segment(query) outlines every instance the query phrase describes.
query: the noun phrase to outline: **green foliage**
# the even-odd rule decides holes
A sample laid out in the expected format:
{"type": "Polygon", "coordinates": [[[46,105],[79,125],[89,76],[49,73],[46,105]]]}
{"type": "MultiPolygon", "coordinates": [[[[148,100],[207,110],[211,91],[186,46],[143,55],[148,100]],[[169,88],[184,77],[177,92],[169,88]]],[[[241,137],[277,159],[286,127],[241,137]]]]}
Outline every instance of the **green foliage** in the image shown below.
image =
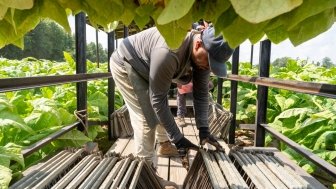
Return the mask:
{"type": "MultiPolygon", "coordinates": [[[[21,170],[34,164],[39,160],[61,148],[68,146],[80,147],[87,142],[93,140],[102,129],[98,126],[89,126],[87,136],[82,132],[74,130],[62,136],[55,141],[39,150],[23,160],[21,149],[43,139],[53,133],[59,130],[66,125],[74,123],[76,119],[73,113],[76,109],[77,105],[76,96],[76,84],[65,84],[54,86],[46,87],[2,93],[0,95],[0,188],[6,188],[14,175],[19,175],[21,170]]],[[[75,62],[69,53],[64,52],[66,62],[57,62],[32,58],[27,58],[21,61],[16,60],[0,59],[0,78],[21,77],[52,75],[66,75],[75,73],[75,62]]],[[[107,80],[88,81],[88,106],[89,120],[106,121],[108,116],[107,91],[107,80]]],[[[107,64],[102,63],[99,69],[96,64],[89,61],[87,63],[87,69],[89,73],[107,72],[107,64]]],[[[119,108],[123,103],[121,95],[116,91],[116,108],[119,108]]]]}
{"type": "MultiPolygon", "coordinates": [[[[336,145],[336,100],[322,97],[305,94],[291,92],[291,91],[269,88],[267,110],[267,123],[272,127],[302,146],[313,152],[333,165],[335,165],[336,145]]],[[[312,82],[335,84],[336,74],[334,67],[328,68],[309,63],[307,61],[295,60],[287,57],[283,57],[272,64],[271,69],[270,77],[287,80],[294,80],[312,82]]],[[[257,90],[255,85],[239,82],[238,86],[237,113],[236,117],[239,123],[254,123],[256,112],[256,98],[257,90]]],[[[302,167],[309,172],[314,172],[316,168],[314,165],[285,145],[280,145],[281,149],[285,152],[302,167]]],[[[257,76],[258,70],[256,66],[252,67],[250,63],[239,63],[239,75],[257,76]]],[[[230,86],[230,81],[225,81],[223,87],[224,100],[223,105],[225,108],[229,108],[230,92],[229,88],[230,86]]],[[[267,144],[271,143],[273,139],[269,134],[266,139],[267,144]]]]}
{"type": "Polygon", "coordinates": [[[104,0],[100,1],[88,0],[74,0],[70,1],[64,0],[47,0],[35,1],[29,0],[11,1],[7,0],[0,3],[0,48],[10,43],[20,47],[23,47],[23,36],[35,27],[41,19],[49,18],[57,22],[68,31],[69,25],[66,18],[68,14],[72,13],[74,15],[82,11],[86,13],[94,26],[102,26],[107,31],[111,31],[117,27],[116,23],[121,22],[127,25],[133,22],[137,24],[139,28],[143,28],[146,24],[154,22],[165,39],[171,48],[175,48],[179,47],[192,23],[197,21],[201,18],[212,22],[215,26],[217,34],[222,34],[227,40],[230,45],[234,48],[242,42],[248,39],[255,44],[258,41],[265,35],[274,43],[278,43],[288,38],[294,45],[298,45],[328,30],[335,21],[335,13],[336,1],[332,0],[274,0],[270,1],[266,0],[247,0],[243,1],[237,0],[203,0],[199,1],[191,0],[141,0],[137,1],[127,0],[104,0]]]}

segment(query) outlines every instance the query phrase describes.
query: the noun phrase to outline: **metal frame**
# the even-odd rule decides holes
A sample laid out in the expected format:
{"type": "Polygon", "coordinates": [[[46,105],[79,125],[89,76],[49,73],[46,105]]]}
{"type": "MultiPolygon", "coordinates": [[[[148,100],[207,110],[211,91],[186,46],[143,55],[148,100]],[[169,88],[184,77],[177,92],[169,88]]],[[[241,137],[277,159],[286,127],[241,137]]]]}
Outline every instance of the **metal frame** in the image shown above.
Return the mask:
{"type": "MultiPolygon", "coordinates": [[[[336,168],[321,158],[309,151],[305,149],[298,144],[272,128],[267,126],[266,121],[267,105],[268,87],[272,87],[282,89],[303,93],[321,96],[336,99],[336,86],[330,84],[307,82],[282,80],[271,78],[269,78],[271,43],[268,39],[261,42],[259,77],[239,76],[238,73],[238,64],[234,53],[233,58],[232,74],[227,76],[227,80],[231,80],[231,113],[235,116],[236,112],[237,98],[237,83],[238,81],[250,83],[258,85],[257,102],[257,111],[255,127],[255,146],[264,147],[265,131],[271,134],[305,157],[309,160],[328,173],[332,177],[336,178],[336,168]]],[[[236,124],[235,125],[236,118],[234,117],[230,127],[229,140],[230,145],[234,143],[235,130],[236,124]]]]}

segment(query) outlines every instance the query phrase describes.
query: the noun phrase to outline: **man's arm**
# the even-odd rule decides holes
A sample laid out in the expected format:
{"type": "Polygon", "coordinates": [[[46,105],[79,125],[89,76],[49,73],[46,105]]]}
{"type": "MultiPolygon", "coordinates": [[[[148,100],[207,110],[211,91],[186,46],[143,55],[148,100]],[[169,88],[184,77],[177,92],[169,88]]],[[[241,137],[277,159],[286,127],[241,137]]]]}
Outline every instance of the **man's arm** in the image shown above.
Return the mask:
{"type": "Polygon", "coordinates": [[[157,115],[160,122],[166,130],[171,141],[175,143],[180,140],[183,136],[179,130],[176,124],[173,116],[170,110],[168,103],[168,99],[167,95],[171,84],[172,79],[178,67],[177,59],[170,53],[168,49],[164,48],[160,48],[154,50],[151,54],[150,64],[149,87],[149,93],[152,103],[153,108],[157,115]]]}

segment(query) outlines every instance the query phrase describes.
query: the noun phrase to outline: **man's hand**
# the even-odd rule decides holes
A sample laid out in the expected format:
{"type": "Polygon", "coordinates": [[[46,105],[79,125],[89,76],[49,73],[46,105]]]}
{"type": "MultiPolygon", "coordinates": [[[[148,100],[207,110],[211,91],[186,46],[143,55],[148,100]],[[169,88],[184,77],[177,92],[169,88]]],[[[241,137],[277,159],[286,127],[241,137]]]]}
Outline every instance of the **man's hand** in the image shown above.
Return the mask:
{"type": "Polygon", "coordinates": [[[200,145],[202,146],[206,144],[207,143],[211,144],[212,145],[217,149],[215,150],[219,150],[221,151],[223,150],[222,146],[221,146],[213,135],[211,135],[208,127],[203,127],[199,128],[200,145]]]}
{"type": "Polygon", "coordinates": [[[189,149],[197,150],[200,148],[194,144],[184,137],[182,138],[176,143],[175,142],[175,146],[176,146],[178,151],[181,156],[185,156],[187,153],[189,149]]]}

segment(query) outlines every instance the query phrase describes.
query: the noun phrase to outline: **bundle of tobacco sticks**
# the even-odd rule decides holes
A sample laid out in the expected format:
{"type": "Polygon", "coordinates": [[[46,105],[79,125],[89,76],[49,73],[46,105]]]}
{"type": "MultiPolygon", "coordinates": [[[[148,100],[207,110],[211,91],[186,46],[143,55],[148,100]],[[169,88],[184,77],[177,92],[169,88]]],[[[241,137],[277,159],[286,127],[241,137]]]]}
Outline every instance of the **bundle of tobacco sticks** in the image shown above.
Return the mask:
{"type": "Polygon", "coordinates": [[[119,109],[115,111],[115,112],[111,114],[111,134],[112,138],[123,138],[133,136],[133,127],[132,129],[129,113],[127,108],[125,104],[124,106],[123,106],[119,109]]]}

